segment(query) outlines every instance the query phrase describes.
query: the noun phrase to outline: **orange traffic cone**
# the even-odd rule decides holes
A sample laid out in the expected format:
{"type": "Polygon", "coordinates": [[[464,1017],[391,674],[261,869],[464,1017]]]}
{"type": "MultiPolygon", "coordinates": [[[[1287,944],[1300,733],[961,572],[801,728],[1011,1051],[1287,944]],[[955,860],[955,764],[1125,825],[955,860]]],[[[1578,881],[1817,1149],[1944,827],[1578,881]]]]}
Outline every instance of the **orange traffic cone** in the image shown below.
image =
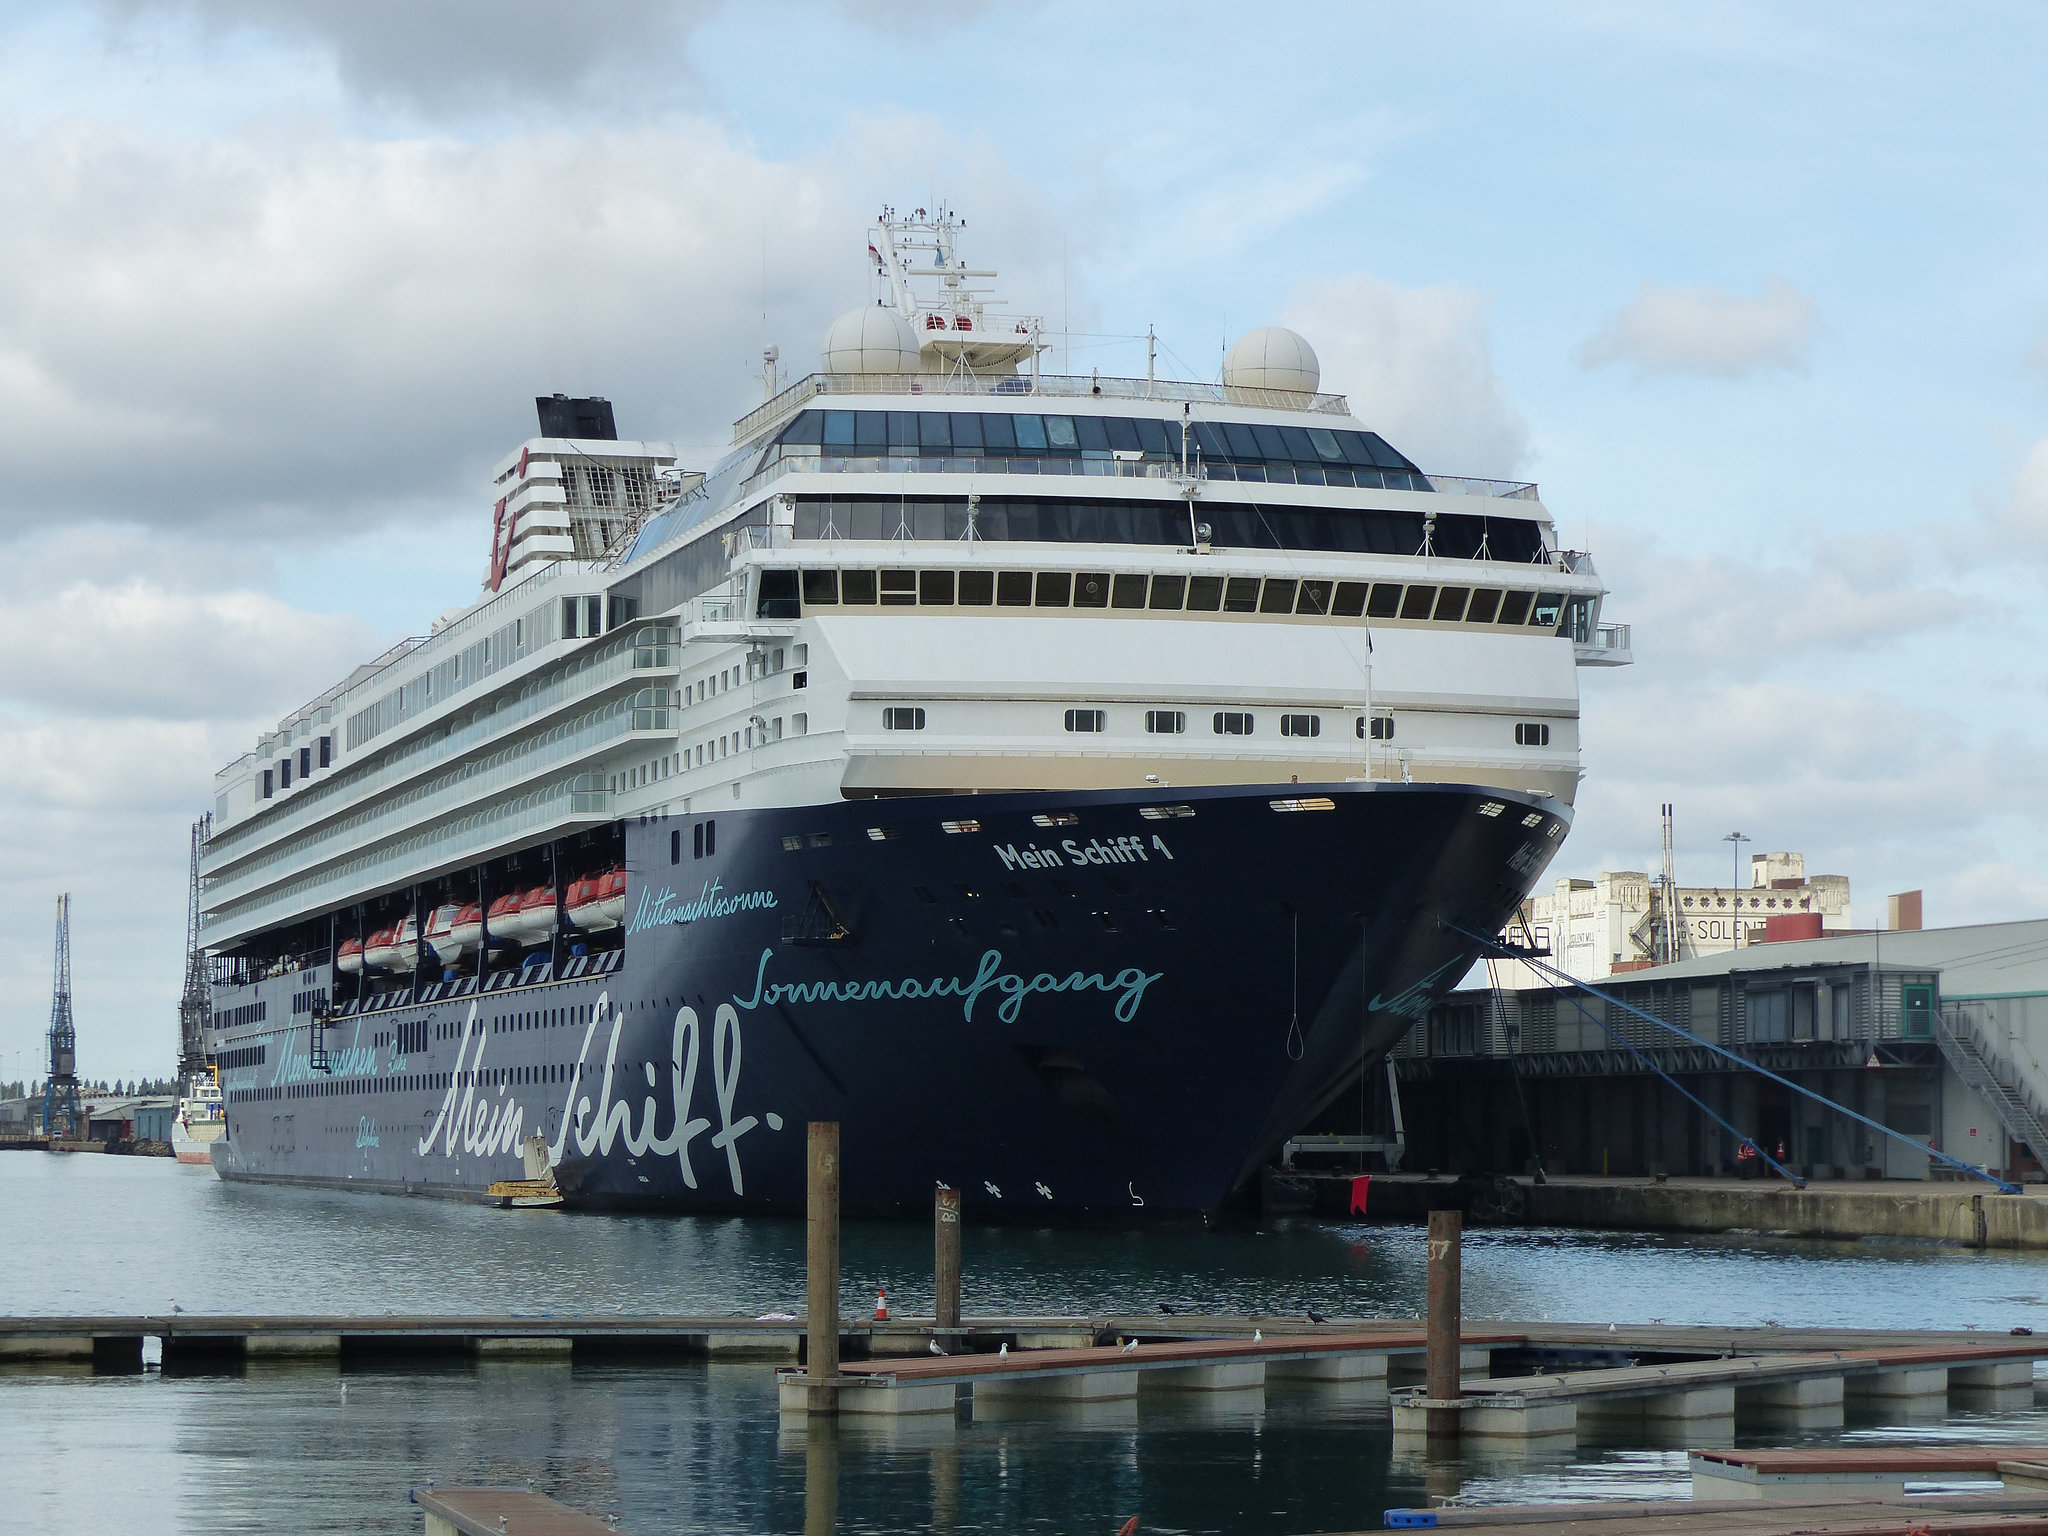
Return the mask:
{"type": "Polygon", "coordinates": [[[886,1303],[886,1293],[884,1288],[878,1287],[876,1309],[874,1315],[875,1320],[884,1321],[889,1320],[889,1314],[886,1303]]]}

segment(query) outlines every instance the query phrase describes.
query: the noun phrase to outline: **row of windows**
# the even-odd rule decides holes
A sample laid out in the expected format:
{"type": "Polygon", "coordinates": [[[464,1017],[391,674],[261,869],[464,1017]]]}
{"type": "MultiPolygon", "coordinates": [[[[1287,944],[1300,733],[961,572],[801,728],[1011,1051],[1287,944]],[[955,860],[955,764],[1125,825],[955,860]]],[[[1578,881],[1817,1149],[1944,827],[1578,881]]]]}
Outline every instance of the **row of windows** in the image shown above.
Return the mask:
{"type": "Polygon", "coordinates": [[[1529,518],[1347,507],[1316,507],[1201,501],[1190,515],[1189,505],[1179,500],[1084,501],[1070,498],[831,496],[792,496],[794,537],[799,540],[1038,542],[1182,547],[1201,542],[1212,547],[1420,556],[1526,564],[1546,559],[1543,525],[1529,518]]]}
{"type": "MultiPolygon", "coordinates": [[[[1251,736],[1257,733],[1257,716],[1249,711],[1215,711],[1211,717],[1212,734],[1220,736],[1251,736]]],[[[927,711],[921,706],[888,706],[882,712],[883,729],[890,731],[923,731],[927,725],[927,711]]],[[[1064,710],[1063,723],[1066,732],[1080,734],[1104,733],[1108,728],[1108,712],[1102,709],[1077,708],[1064,710]]],[[[1279,717],[1279,733],[1283,738],[1310,739],[1322,735],[1322,716],[1312,713],[1282,713],[1279,717]]],[[[1187,732],[1187,712],[1176,710],[1149,710],[1144,713],[1144,730],[1149,735],[1177,735],[1187,732]]],[[[1355,720],[1355,734],[1361,739],[1390,742],[1395,736],[1395,721],[1391,715],[1360,716],[1355,720]]],[[[1543,722],[1517,722],[1513,729],[1517,746],[1546,748],[1550,743],[1550,725],[1543,722]]]]}
{"type": "MultiPolygon", "coordinates": [[[[968,456],[1107,458],[1117,455],[1178,462],[1184,449],[1180,423],[1151,418],[965,412],[810,410],[799,413],[776,438],[776,448],[847,456],[934,457],[968,456]]],[[[1187,452],[1209,462],[1391,471],[1415,477],[1417,491],[1431,488],[1415,466],[1374,432],[1354,430],[1198,420],[1189,426],[1187,452]]]]}
{"type": "Polygon", "coordinates": [[[267,1060],[267,1043],[233,1049],[220,1053],[213,1058],[215,1066],[222,1071],[228,1071],[265,1064],[267,1060]]]}
{"type": "Polygon", "coordinates": [[[293,782],[295,765],[299,779],[309,778],[316,768],[323,770],[333,765],[333,737],[331,733],[322,735],[313,743],[303,746],[279,759],[274,767],[263,769],[261,776],[262,798],[271,799],[278,791],[289,789],[293,782]]]}
{"type": "Polygon", "coordinates": [[[233,1029],[264,1021],[267,1016],[267,1001],[258,1001],[253,1003],[213,1012],[213,1028],[218,1029],[233,1029]]]}
{"type": "Polygon", "coordinates": [[[769,569],[760,572],[757,617],[792,620],[808,610],[838,607],[954,607],[1049,608],[1282,614],[1497,625],[1555,630],[1568,611],[1564,595],[1484,587],[1247,577],[928,569],[769,569]]]}

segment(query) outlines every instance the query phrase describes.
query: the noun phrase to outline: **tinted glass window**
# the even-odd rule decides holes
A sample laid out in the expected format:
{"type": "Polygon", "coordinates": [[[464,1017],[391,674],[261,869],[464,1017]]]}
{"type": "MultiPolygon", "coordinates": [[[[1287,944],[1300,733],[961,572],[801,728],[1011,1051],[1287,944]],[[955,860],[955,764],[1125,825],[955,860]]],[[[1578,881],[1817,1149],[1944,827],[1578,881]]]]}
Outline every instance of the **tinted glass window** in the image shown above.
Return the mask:
{"type": "Polygon", "coordinates": [[[918,416],[920,441],[921,446],[927,449],[949,450],[952,446],[951,419],[946,413],[928,412],[918,416]]]}
{"type": "Polygon", "coordinates": [[[1498,623],[1509,625],[1520,625],[1525,622],[1531,605],[1533,594],[1525,591],[1519,592],[1510,591],[1504,595],[1498,617],[1498,623]]]}
{"type": "Polygon", "coordinates": [[[1306,433],[1319,459],[1328,464],[1340,464],[1344,462],[1344,453],[1333,432],[1322,428],[1306,429],[1306,433]]]}
{"type": "Polygon", "coordinates": [[[954,601],[954,573],[950,571],[926,569],[920,572],[919,583],[919,601],[925,605],[951,605],[954,601]]]}
{"type": "Polygon", "coordinates": [[[1100,423],[1106,432],[1109,447],[1114,451],[1135,452],[1140,450],[1136,422],[1128,418],[1109,418],[1100,423]]]}
{"type": "Polygon", "coordinates": [[[913,450],[917,447],[919,418],[918,413],[903,411],[888,412],[888,443],[891,449],[897,451],[913,450]]]}
{"type": "Polygon", "coordinates": [[[781,435],[779,441],[786,445],[813,446],[819,444],[824,412],[810,410],[799,413],[781,435]]]}
{"type": "Polygon", "coordinates": [[[1018,450],[1025,452],[1042,452],[1046,449],[1047,443],[1043,418],[1035,415],[1019,415],[1013,419],[1018,450]]]}
{"type": "Polygon", "coordinates": [[[1369,468],[1377,467],[1377,463],[1366,440],[1366,434],[1354,431],[1339,431],[1334,434],[1342,448],[1347,462],[1354,466],[1369,468]]]}
{"type": "Polygon", "coordinates": [[[1293,611],[1297,583],[1293,580],[1270,579],[1265,582],[1260,607],[1260,612],[1285,614],[1293,611]]]}
{"type": "Polygon", "coordinates": [[[1465,618],[1467,623],[1490,623],[1494,621],[1502,594],[1498,590],[1480,589],[1474,593],[1465,618]]]}
{"type": "Polygon", "coordinates": [[[974,413],[960,413],[951,417],[952,444],[956,451],[967,453],[979,452],[983,447],[981,417],[974,413]]]}
{"type": "Polygon", "coordinates": [[[1187,610],[1192,611],[1220,611],[1224,585],[1223,578],[1215,576],[1195,576],[1188,579],[1187,610]]]}
{"type": "Polygon", "coordinates": [[[1396,583],[1379,583],[1373,586],[1367,608],[1367,616],[1374,618],[1392,618],[1398,615],[1402,591],[1401,585],[1396,583]]]}
{"type": "Polygon", "coordinates": [[[1457,622],[1462,620],[1470,593],[1468,588],[1447,586],[1441,589],[1432,617],[1439,622],[1457,622]]]}
{"type": "Polygon", "coordinates": [[[856,411],[856,446],[864,450],[879,452],[886,445],[888,413],[876,411],[856,411]]]}
{"type": "Polygon", "coordinates": [[[1227,460],[1233,456],[1229,441],[1218,424],[1210,422],[1198,422],[1194,424],[1193,434],[1204,458],[1211,460],[1227,460]]]}
{"type": "Polygon", "coordinates": [[[1400,616],[1406,619],[1426,619],[1430,617],[1434,601],[1436,588],[1429,586],[1409,586],[1406,592],[1400,616]]]}
{"type": "Polygon", "coordinates": [[[824,419],[824,445],[852,447],[855,440],[855,413],[851,411],[827,411],[823,413],[824,419]]]}
{"type": "Polygon", "coordinates": [[[992,454],[1007,454],[1017,447],[1017,440],[1014,421],[1010,416],[989,413],[980,416],[981,429],[986,449],[992,454]]]}
{"type": "Polygon", "coordinates": [[[1305,581],[1301,583],[1295,611],[1303,614],[1322,615],[1329,611],[1331,583],[1324,581],[1305,581]]]}
{"type": "Polygon", "coordinates": [[[1067,573],[1039,572],[1037,576],[1035,606],[1048,607],[1068,607],[1072,578],[1067,573]]]}
{"type": "Polygon", "coordinates": [[[993,605],[995,585],[994,573],[986,571],[962,571],[958,579],[958,600],[961,605],[988,606],[993,605]]]}
{"type": "Polygon", "coordinates": [[[1078,445],[1085,452],[1107,453],[1110,447],[1103,418],[1091,416],[1075,417],[1075,428],[1078,445]]]}
{"type": "Polygon", "coordinates": [[[1182,606],[1186,585],[1186,578],[1175,575],[1159,575],[1152,579],[1149,606],[1154,609],[1167,610],[1179,610],[1182,606]]]}
{"type": "Polygon", "coordinates": [[[838,573],[834,570],[806,570],[803,574],[802,600],[808,604],[836,604],[839,599],[838,573]]]}
{"type": "Polygon", "coordinates": [[[1144,575],[1121,574],[1114,577],[1112,588],[1112,606],[1121,609],[1136,609],[1145,607],[1147,579],[1144,575]]]}
{"type": "Polygon", "coordinates": [[[996,591],[998,605],[1008,607],[1030,607],[1032,592],[1032,573],[1004,571],[998,574],[996,591]]]}
{"type": "Polygon", "coordinates": [[[1106,573],[1084,572],[1076,576],[1073,597],[1074,605],[1078,607],[1100,608],[1108,606],[1110,583],[1110,578],[1106,573]]]}
{"type": "Polygon", "coordinates": [[[1141,418],[1132,423],[1142,451],[1150,455],[1178,457],[1180,433],[1177,427],[1170,429],[1166,423],[1155,419],[1141,418]]]}
{"type": "Polygon", "coordinates": [[[841,575],[841,593],[843,602],[850,605],[874,605],[877,601],[877,587],[875,571],[847,570],[841,575]]]}
{"type": "Polygon", "coordinates": [[[1256,578],[1233,577],[1227,579],[1223,605],[1224,611],[1248,613],[1256,611],[1260,584],[1256,578]]]}
{"type": "Polygon", "coordinates": [[[1251,428],[1258,447],[1258,457],[1269,462],[1286,461],[1292,457],[1286,446],[1279,429],[1271,425],[1259,424],[1251,428]]]}
{"type": "Polygon", "coordinates": [[[1278,429],[1289,457],[1299,463],[1320,464],[1321,458],[1312,444],[1307,431],[1299,427],[1283,426],[1278,429]]]}
{"type": "Polygon", "coordinates": [[[1057,453],[1062,452],[1071,454],[1079,450],[1073,417],[1049,416],[1044,418],[1048,451],[1057,453]]]}
{"type": "Polygon", "coordinates": [[[1223,423],[1229,450],[1229,456],[1240,461],[1257,461],[1263,457],[1255,434],[1249,425],[1236,422],[1223,423]]]}
{"type": "Polygon", "coordinates": [[[1363,614],[1368,585],[1362,582],[1342,582],[1337,584],[1330,612],[1336,617],[1358,617],[1363,614]]]}

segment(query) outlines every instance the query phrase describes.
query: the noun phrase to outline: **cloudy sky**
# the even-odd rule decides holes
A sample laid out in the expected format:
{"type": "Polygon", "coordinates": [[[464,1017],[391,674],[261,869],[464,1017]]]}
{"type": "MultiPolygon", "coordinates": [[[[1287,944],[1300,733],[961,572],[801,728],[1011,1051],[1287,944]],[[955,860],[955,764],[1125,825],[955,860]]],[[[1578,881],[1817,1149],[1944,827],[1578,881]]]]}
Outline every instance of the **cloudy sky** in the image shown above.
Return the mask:
{"type": "Polygon", "coordinates": [[[866,295],[863,223],[881,203],[953,202],[1018,306],[1048,316],[1074,369],[1141,372],[1148,324],[1172,374],[1211,378],[1227,337],[1272,320],[1303,330],[1364,419],[1433,470],[1536,478],[1570,545],[1593,550],[1639,657],[1633,670],[1587,674],[1586,786],[1559,872],[1647,866],[1661,800],[1677,802],[1682,879],[1725,879],[1730,829],[1853,878],[1860,908],[1917,885],[1937,924],[2048,913],[2042,599],[2048,556],[2048,15],[2025,5],[1748,4],[1126,5],[476,0],[16,0],[0,5],[0,822],[0,1076],[34,1070],[46,1021],[51,899],[72,889],[82,1067],[95,1076],[164,1072],[174,1056],[187,828],[220,765],[353,663],[475,593],[489,532],[484,468],[529,433],[536,392],[608,394],[626,434],[671,438],[702,463],[756,396],[761,345],[773,340],[800,374],[829,318],[866,295]]]}

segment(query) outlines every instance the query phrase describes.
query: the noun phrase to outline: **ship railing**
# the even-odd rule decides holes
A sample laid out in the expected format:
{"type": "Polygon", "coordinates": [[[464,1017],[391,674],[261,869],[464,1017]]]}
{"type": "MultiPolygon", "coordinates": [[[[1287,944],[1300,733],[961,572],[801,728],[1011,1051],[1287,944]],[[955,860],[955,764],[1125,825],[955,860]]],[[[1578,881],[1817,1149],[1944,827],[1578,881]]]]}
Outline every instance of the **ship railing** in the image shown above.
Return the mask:
{"type": "Polygon", "coordinates": [[[1581,644],[1596,650],[1624,652],[1631,650],[1631,626],[1627,624],[1601,622],[1594,626],[1589,639],[1581,644]]]}
{"type": "Polygon", "coordinates": [[[381,800],[313,836],[279,846],[223,875],[207,877],[203,885],[209,902],[231,902],[280,868],[316,864],[338,850],[391,834],[391,830],[431,819],[528,778],[556,770],[641,728],[634,721],[634,700],[623,699],[540,734],[511,742],[452,781],[381,800]]]}
{"type": "Polygon", "coordinates": [[[604,776],[587,772],[494,806],[484,807],[452,823],[373,848],[348,861],[247,900],[209,908],[201,914],[202,943],[217,944],[224,929],[244,934],[317,908],[417,877],[423,870],[452,868],[503,846],[526,841],[539,833],[610,820],[612,797],[604,776]]]}
{"type": "Polygon", "coordinates": [[[1185,475],[1178,460],[1121,458],[1108,454],[1078,457],[961,455],[936,456],[827,454],[783,451],[743,483],[742,498],[790,473],[1073,476],[1147,479],[1183,483],[1190,478],[1205,482],[1405,491],[1502,499],[1538,500],[1536,483],[1341,467],[1317,468],[1278,464],[1254,465],[1221,462],[1191,463],[1185,475]]]}
{"type": "MultiPolygon", "coordinates": [[[[576,697],[593,694],[639,670],[664,670],[671,664],[678,637],[673,625],[655,624],[636,627],[631,642],[584,665],[567,663],[571,669],[553,680],[529,682],[516,701],[437,740],[422,743],[359,779],[334,778],[309,786],[290,801],[286,814],[262,827],[233,828],[208,843],[208,858],[214,865],[252,840],[268,844],[334,813],[338,796],[343,804],[377,795],[391,784],[419,776],[485,742],[500,737],[528,718],[550,712],[576,697]]],[[[624,634],[623,629],[606,638],[611,641],[624,634]]]]}
{"type": "Polygon", "coordinates": [[[733,443],[744,443],[766,426],[798,410],[806,401],[823,396],[1030,396],[1060,398],[1102,398],[1222,404],[1349,416],[1349,404],[1343,395],[1234,387],[1192,381],[1022,374],[925,373],[888,375],[819,373],[806,376],[736,422],[733,443]]]}

